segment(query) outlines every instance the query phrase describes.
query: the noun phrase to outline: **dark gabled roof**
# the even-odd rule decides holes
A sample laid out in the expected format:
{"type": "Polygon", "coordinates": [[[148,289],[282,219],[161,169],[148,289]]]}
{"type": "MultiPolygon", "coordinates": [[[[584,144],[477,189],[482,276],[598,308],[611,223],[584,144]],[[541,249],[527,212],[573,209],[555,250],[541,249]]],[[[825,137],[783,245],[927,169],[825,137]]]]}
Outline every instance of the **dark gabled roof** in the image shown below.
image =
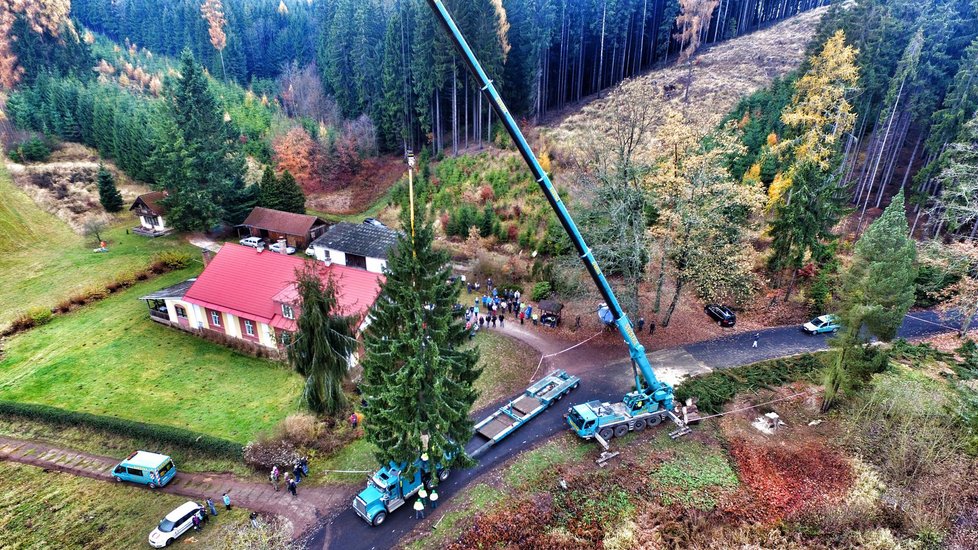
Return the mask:
{"type": "Polygon", "coordinates": [[[539,300],[539,308],[543,311],[547,311],[559,314],[563,308],[563,304],[553,300],[545,300],[539,300]]]}
{"type": "Polygon", "coordinates": [[[286,212],[256,206],[241,225],[296,236],[307,236],[314,226],[325,224],[325,222],[316,216],[286,212]]]}
{"type": "Polygon", "coordinates": [[[129,210],[132,210],[142,203],[149,210],[158,215],[164,215],[166,212],[166,208],[158,202],[167,197],[166,191],[158,191],[144,194],[137,197],[129,210]]]}
{"type": "Polygon", "coordinates": [[[391,229],[368,224],[358,224],[342,222],[333,226],[313,242],[313,244],[325,248],[361,256],[386,259],[389,251],[396,243],[399,233],[391,229]]]}
{"type": "Polygon", "coordinates": [[[138,299],[142,300],[160,300],[170,298],[182,298],[197,279],[195,278],[191,278],[187,280],[172,286],[161,289],[138,299]]]}

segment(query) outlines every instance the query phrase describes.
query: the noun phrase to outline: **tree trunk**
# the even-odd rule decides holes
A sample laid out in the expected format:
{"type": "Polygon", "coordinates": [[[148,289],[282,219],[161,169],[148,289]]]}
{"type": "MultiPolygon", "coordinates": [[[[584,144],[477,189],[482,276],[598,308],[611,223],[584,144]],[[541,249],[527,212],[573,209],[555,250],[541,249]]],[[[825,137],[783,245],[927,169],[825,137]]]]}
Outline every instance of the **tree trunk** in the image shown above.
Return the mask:
{"type": "Polygon", "coordinates": [[[606,0],[603,4],[602,26],[600,38],[599,53],[598,76],[598,81],[596,90],[599,91],[603,89],[604,77],[603,68],[606,20],[607,4],[606,0]]]}
{"type": "Polygon", "coordinates": [[[792,293],[797,277],[798,267],[792,266],[791,278],[789,282],[783,302],[787,303],[792,293]]]}
{"type": "Polygon", "coordinates": [[[453,150],[453,156],[458,156],[458,150],[459,140],[458,131],[458,115],[457,100],[458,96],[457,91],[457,63],[453,63],[452,96],[452,128],[453,150]]]}
{"type": "Polygon", "coordinates": [[[670,321],[679,300],[681,291],[685,283],[684,277],[677,277],[675,292],[661,326],[664,328],[669,326],[670,321]]]}
{"type": "Polygon", "coordinates": [[[901,184],[900,189],[902,191],[904,190],[910,174],[920,146],[923,141],[924,132],[922,130],[916,142],[909,161],[906,168],[901,184]]]}

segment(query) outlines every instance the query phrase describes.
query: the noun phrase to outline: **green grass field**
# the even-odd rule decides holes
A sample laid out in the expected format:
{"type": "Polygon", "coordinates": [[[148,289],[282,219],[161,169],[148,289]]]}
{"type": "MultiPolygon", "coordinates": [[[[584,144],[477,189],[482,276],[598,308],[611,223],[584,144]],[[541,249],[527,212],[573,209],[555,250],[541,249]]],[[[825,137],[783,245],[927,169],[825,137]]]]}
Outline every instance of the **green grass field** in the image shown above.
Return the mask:
{"type": "Polygon", "coordinates": [[[144,268],[149,264],[154,253],[164,249],[181,248],[196,252],[195,248],[182,242],[177,236],[153,239],[126,233],[127,228],[135,226],[134,220],[108,230],[102,237],[109,243],[109,253],[92,253],[96,243],[75,233],[63,222],[54,216],[43,211],[22,191],[13,184],[5,167],[0,163],[0,327],[5,326],[22,312],[37,306],[52,307],[65,298],[92,285],[107,283],[123,272],[144,268]]]}
{"type": "MultiPolygon", "coordinates": [[[[484,370],[473,386],[480,393],[472,408],[474,412],[498,400],[521,393],[530,383],[530,378],[539,359],[539,353],[524,343],[496,332],[491,329],[479,331],[474,340],[480,351],[479,367],[484,370]]],[[[538,373],[539,377],[548,373],[538,373]]]]}
{"type": "MultiPolygon", "coordinates": [[[[130,486],[117,485],[56,472],[45,472],[39,468],[8,462],[0,462],[0,532],[0,549],[28,549],[149,548],[146,537],[166,514],[189,499],[130,486]]],[[[222,526],[243,524],[247,522],[247,511],[240,508],[229,513],[223,510],[199,532],[190,531],[178,540],[177,546],[182,547],[186,544],[199,548],[213,548],[222,546],[224,536],[222,526]]]]}
{"type": "Polygon", "coordinates": [[[144,282],[70,314],[56,317],[51,323],[10,338],[0,365],[0,399],[43,404],[101,415],[110,415],[151,423],[175,426],[244,443],[261,431],[268,430],[290,413],[298,410],[302,379],[283,365],[234,353],[229,349],[149,320],[146,305],[137,297],[178,282],[196,273],[192,268],[144,282]]]}

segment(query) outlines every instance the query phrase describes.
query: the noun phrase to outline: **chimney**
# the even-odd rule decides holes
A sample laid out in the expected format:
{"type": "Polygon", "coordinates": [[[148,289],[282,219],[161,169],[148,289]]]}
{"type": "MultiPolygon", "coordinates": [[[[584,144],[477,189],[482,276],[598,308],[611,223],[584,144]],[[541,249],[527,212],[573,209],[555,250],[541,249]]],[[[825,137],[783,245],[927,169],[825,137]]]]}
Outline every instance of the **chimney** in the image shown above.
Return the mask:
{"type": "Polygon", "coordinates": [[[206,268],[214,257],[214,253],[210,250],[205,248],[202,252],[203,263],[206,268]]]}
{"type": "Polygon", "coordinates": [[[287,255],[287,249],[288,247],[287,242],[285,238],[280,238],[276,241],[279,247],[280,254],[287,255]]]}

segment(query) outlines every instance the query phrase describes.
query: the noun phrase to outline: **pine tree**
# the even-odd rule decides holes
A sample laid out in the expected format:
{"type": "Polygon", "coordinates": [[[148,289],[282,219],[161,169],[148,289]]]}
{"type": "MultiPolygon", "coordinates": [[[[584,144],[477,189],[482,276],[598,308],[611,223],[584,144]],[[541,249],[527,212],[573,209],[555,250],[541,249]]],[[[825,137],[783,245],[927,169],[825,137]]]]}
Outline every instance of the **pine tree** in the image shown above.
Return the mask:
{"type": "Polygon", "coordinates": [[[276,176],[271,166],[267,166],[264,170],[259,185],[259,206],[266,208],[280,210],[279,198],[280,194],[279,184],[279,180],[276,176]]]}
{"type": "Polygon", "coordinates": [[[289,171],[285,171],[279,179],[278,187],[279,199],[279,210],[300,214],[306,214],[305,206],[306,198],[301,188],[289,171]]]}
{"type": "Polygon", "coordinates": [[[116,186],[114,177],[104,166],[100,165],[97,177],[98,188],[100,201],[104,209],[108,212],[118,212],[122,210],[123,204],[123,200],[121,195],[116,186]]]}
{"type": "Polygon", "coordinates": [[[343,412],[347,404],[342,385],[348,374],[349,360],[357,345],[354,333],[354,320],[341,314],[336,295],[336,285],[331,275],[323,273],[324,266],[310,261],[301,269],[296,271],[296,283],[299,299],[298,307],[300,313],[296,322],[297,330],[290,338],[288,348],[288,358],[291,365],[306,381],[303,397],[309,409],[317,413],[336,416],[343,412]]]}
{"type": "Polygon", "coordinates": [[[405,208],[401,223],[405,230],[388,259],[388,269],[372,314],[372,322],[365,333],[363,368],[367,439],[376,447],[375,457],[382,463],[394,462],[411,464],[426,451],[433,464],[463,466],[472,463],[463,450],[472,433],[472,423],[467,416],[478,393],[471,387],[482,371],[476,367],[478,351],[463,349],[468,334],[461,321],[452,315],[452,306],[458,301],[460,286],[445,283],[450,276],[449,256],[432,248],[434,233],[430,222],[421,217],[411,232],[411,216],[405,208]]]}

